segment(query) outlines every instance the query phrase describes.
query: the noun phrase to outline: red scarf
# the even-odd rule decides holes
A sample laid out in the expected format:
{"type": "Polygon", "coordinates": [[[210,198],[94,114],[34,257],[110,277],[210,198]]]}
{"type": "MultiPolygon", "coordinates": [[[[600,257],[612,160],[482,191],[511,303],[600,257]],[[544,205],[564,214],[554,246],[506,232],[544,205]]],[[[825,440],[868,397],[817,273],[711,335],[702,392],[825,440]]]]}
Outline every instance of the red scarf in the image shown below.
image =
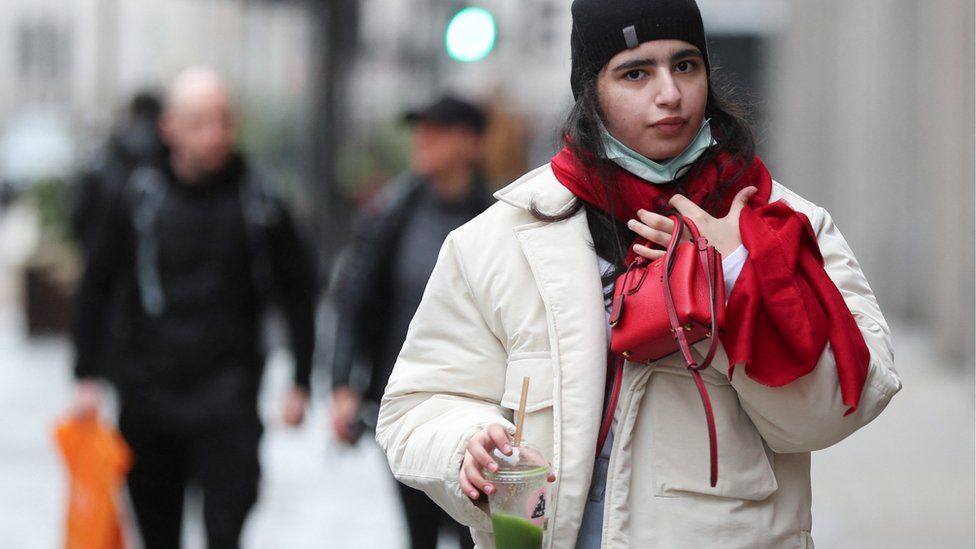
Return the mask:
{"type": "MultiPolygon", "coordinates": [[[[773,387],[783,386],[813,371],[829,340],[837,368],[843,401],[848,408],[845,415],[856,410],[867,374],[870,355],[861,333],[835,284],[827,275],[815,233],[807,217],[793,210],[783,201],[769,203],[772,186],[771,175],[757,156],[741,177],[705,208],[714,217],[726,216],[736,192],[751,185],[759,189],[740,216],[741,238],[749,256],[728,298],[725,324],[719,337],[729,358],[729,379],[736,365],[742,363],[748,376],[759,383],[773,387]]],[[[611,213],[600,179],[566,147],[553,158],[551,165],[556,178],[578,198],[611,214],[620,221],[635,219],[640,208],[661,213],[669,211],[668,201],[676,191],[676,184],[654,185],[614,165],[605,176],[612,177],[617,191],[611,213]]],[[[680,192],[700,206],[719,185],[742,169],[727,153],[720,153],[714,160],[686,179],[680,192]]]]}

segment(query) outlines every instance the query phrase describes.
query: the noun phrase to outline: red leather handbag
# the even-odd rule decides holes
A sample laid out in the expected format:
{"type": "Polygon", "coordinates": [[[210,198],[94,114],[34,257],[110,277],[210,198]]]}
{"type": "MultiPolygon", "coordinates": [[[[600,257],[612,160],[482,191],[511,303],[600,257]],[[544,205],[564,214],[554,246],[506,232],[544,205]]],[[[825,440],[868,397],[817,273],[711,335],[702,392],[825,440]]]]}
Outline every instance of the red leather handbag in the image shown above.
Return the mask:
{"type": "Polygon", "coordinates": [[[616,356],[613,387],[598,440],[598,453],[602,447],[609,430],[619,394],[624,361],[650,362],[680,351],[697,385],[705,411],[710,441],[711,469],[710,484],[714,487],[717,482],[717,442],[714,418],[708,394],[699,372],[709,366],[716,352],[718,328],[724,324],[725,301],[724,280],[720,255],[700,233],[694,222],[676,214],[674,228],[664,256],[654,262],[638,257],[616,281],[610,319],[611,333],[610,350],[616,356]],[[691,350],[691,345],[707,338],[711,339],[709,350],[699,364],[691,350]],[[680,242],[684,226],[689,228],[691,241],[680,242]]]}

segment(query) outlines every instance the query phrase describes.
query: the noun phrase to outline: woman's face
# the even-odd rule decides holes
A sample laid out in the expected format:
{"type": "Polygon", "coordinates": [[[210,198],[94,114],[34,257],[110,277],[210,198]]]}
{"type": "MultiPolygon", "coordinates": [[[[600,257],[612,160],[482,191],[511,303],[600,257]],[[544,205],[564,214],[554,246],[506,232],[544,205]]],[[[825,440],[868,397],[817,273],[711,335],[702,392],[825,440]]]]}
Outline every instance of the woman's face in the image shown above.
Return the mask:
{"type": "Polygon", "coordinates": [[[655,161],[667,160],[681,153],[698,133],[703,122],[708,90],[708,81],[702,54],[695,46],[680,40],[655,40],[640,44],[637,48],[626,50],[613,57],[597,76],[598,97],[608,131],[617,139],[633,150],[655,161]]]}

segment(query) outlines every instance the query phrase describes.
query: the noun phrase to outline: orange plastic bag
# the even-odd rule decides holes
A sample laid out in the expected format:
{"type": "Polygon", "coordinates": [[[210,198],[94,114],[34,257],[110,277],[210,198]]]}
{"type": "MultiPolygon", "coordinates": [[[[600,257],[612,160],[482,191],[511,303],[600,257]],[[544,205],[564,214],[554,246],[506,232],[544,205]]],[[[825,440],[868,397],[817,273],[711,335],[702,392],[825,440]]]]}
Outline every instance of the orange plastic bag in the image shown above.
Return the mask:
{"type": "Polygon", "coordinates": [[[113,428],[100,423],[96,417],[82,419],[71,418],[62,421],[56,428],[56,438],[69,473],[70,481],[66,528],[66,549],[124,549],[124,539],[122,527],[122,507],[119,500],[126,475],[132,464],[131,452],[119,433],[113,428]]]}

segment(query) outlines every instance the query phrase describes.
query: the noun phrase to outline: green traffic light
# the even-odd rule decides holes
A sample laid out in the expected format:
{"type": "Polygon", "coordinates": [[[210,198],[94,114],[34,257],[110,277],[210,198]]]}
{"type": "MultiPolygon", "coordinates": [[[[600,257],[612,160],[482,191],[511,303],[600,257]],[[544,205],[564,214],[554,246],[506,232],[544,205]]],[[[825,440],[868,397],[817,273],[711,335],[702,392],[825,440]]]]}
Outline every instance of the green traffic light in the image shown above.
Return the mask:
{"type": "Polygon", "coordinates": [[[465,62],[477,61],[487,56],[493,48],[496,36],[496,27],[494,17],[487,9],[476,7],[469,7],[461,10],[453,17],[447,28],[445,40],[448,55],[455,60],[465,62]]]}

